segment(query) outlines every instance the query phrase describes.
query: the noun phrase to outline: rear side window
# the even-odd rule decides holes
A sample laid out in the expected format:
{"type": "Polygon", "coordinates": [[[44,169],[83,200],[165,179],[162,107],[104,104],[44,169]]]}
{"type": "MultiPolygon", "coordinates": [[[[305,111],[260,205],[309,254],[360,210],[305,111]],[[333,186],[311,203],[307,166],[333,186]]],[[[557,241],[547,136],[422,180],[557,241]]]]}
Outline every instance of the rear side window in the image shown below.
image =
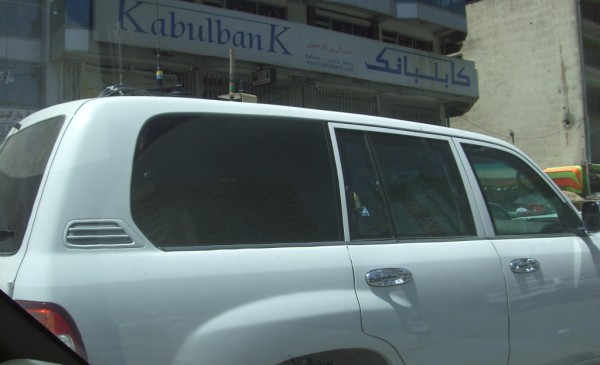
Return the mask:
{"type": "Polygon", "coordinates": [[[396,238],[396,239],[475,236],[475,227],[465,189],[448,141],[414,136],[359,131],[337,130],[336,135],[340,149],[345,185],[351,236],[353,240],[396,238]]]}
{"type": "Polygon", "coordinates": [[[21,245],[32,211],[33,207],[48,160],[65,118],[60,116],[33,125],[23,129],[5,140],[0,146],[0,254],[11,254],[16,252],[21,245]]]}
{"type": "Polygon", "coordinates": [[[144,126],[137,143],[132,177],[131,208],[134,221],[150,241],[158,247],[168,249],[213,245],[320,242],[341,240],[337,186],[326,129],[323,122],[246,116],[179,115],[159,117],[151,120],[144,126]]]}
{"type": "Polygon", "coordinates": [[[488,208],[496,234],[500,236],[552,234],[561,233],[574,233],[583,225],[576,214],[551,188],[534,169],[519,158],[506,152],[484,146],[463,144],[463,148],[474,171],[488,208]]]}

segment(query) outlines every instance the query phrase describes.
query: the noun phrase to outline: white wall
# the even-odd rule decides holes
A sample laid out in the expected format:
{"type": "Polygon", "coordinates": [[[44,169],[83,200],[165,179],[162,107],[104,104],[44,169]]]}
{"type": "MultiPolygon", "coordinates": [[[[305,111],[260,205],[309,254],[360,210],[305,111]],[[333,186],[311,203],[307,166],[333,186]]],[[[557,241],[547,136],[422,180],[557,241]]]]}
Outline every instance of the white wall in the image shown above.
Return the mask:
{"type": "Polygon", "coordinates": [[[474,61],[478,70],[480,98],[471,110],[462,117],[452,118],[450,126],[491,135],[511,142],[509,131],[514,131],[514,144],[526,152],[542,167],[578,164],[585,160],[585,143],[581,72],[576,0],[483,0],[467,6],[467,17],[469,33],[463,48],[463,58],[474,61]],[[562,123],[566,115],[572,126],[566,129],[562,123]]]}

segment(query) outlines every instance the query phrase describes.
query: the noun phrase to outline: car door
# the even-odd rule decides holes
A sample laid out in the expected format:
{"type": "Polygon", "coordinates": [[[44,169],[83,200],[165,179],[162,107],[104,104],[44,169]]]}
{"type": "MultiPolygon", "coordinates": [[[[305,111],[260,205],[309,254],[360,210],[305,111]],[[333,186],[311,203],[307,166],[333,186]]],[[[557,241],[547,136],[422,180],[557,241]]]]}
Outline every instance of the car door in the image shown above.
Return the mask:
{"type": "Polygon", "coordinates": [[[480,215],[473,213],[474,204],[472,193],[467,189],[461,166],[455,160],[456,152],[450,138],[376,128],[332,125],[338,148],[336,157],[342,169],[341,187],[345,194],[345,234],[355,273],[355,284],[360,305],[363,329],[368,334],[384,339],[397,349],[406,365],[433,364],[506,364],[508,356],[508,314],[504,280],[498,255],[490,241],[484,238],[480,215]]]}
{"type": "Polygon", "coordinates": [[[486,228],[500,257],[507,282],[510,313],[510,364],[529,364],[533,363],[572,364],[600,357],[600,332],[598,325],[600,318],[600,302],[599,253],[598,246],[585,232],[575,210],[540,171],[533,168],[530,162],[508,149],[485,144],[462,141],[462,147],[473,170],[491,219],[486,228]]]}

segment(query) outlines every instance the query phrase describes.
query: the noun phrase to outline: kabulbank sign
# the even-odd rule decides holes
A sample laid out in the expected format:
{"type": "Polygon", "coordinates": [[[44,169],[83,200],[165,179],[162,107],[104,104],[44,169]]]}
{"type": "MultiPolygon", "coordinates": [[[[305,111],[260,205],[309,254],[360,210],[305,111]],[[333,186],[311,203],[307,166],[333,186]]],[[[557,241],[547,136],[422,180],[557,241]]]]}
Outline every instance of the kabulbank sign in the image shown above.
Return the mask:
{"type": "Polygon", "coordinates": [[[236,17],[219,15],[205,11],[188,9],[172,5],[158,5],[158,10],[167,10],[153,19],[143,15],[156,9],[156,4],[137,0],[131,1],[121,0],[119,4],[119,15],[118,22],[121,30],[161,37],[165,40],[179,40],[190,41],[189,45],[212,44],[223,46],[290,55],[285,45],[283,36],[291,28],[281,25],[260,21],[244,19],[243,12],[236,17]],[[196,15],[192,19],[189,15],[196,15]]]}
{"type": "Polygon", "coordinates": [[[235,49],[237,59],[253,62],[340,75],[356,78],[470,97],[478,97],[476,70],[472,62],[427,53],[309,26],[281,20],[197,4],[167,0],[107,0],[95,2],[96,25],[95,36],[96,41],[155,48],[159,44],[161,49],[193,54],[227,58],[229,48],[235,49]]]}

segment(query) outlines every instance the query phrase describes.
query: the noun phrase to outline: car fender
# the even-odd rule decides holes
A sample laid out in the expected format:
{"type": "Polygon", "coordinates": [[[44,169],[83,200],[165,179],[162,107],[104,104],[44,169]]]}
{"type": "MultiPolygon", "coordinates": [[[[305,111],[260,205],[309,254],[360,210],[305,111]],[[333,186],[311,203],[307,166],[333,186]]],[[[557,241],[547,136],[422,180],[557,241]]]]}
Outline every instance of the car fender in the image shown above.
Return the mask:
{"type": "Polygon", "coordinates": [[[355,302],[348,302],[348,293],[341,291],[318,291],[273,297],[234,308],[206,322],[189,334],[177,353],[174,363],[178,365],[191,364],[277,364],[287,360],[343,349],[336,356],[340,357],[355,349],[359,349],[374,353],[386,360],[381,364],[403,364],[395,350],[386,342],[363,333],[360,326],[360,319],[355,302]]]}

